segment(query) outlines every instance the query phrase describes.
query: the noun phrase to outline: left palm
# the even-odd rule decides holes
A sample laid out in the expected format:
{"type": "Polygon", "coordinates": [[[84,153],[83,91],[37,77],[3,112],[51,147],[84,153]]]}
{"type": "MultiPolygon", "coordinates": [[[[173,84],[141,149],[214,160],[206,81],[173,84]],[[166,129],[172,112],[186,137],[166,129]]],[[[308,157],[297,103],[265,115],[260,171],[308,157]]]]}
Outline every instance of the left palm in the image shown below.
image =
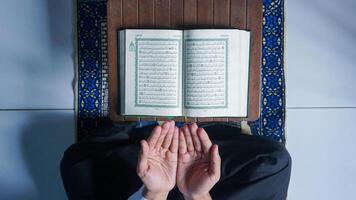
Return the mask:
{"type": "Polygon", "coordinates": [[[165,122],[162,126],[157,126],[152,132],[150,137],[146,140],[141,140],[141,151],[139,159],[137,168],[137,172],[139,176],[142,180],[148,190],[155,192],[162,192],[169,191],[175,186],[176,178],[177,165],[178,145],[178,129],[174,125],[174,121],[170,122],[165,122]]]}
{"type": "Polygon", "coordinates": [[[198,129],[197,125],[194,123],[188,127],[184,126],[180,132],[179,137],[179,156],[177,174],[177,185],[180,191],[186,196],[192,195],[207,194],[220,178],[220,169],[221,159],[219,155],[217,145],[213,145],[207,134],[204,129],[200,128],[198,129]]]}

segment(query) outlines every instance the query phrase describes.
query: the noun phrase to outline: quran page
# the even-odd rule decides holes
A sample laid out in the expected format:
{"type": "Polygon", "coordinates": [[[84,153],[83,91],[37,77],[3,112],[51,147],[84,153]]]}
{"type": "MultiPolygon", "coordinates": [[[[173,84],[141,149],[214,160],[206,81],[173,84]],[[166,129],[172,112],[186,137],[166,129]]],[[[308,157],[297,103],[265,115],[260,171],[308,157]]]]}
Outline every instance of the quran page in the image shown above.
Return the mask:
{"type": "Polygon", "coordinates": [[[165,116],[181,116],[182,114],[182,31],[178,30],[153,30],[143,29],[139,30],[127,29],[120,32],[120,74],[120,78],[121,110],[121,114],[126,115],[142,115],[165,116]]]}
{"type": "Polygon", "coordinates": [[[201,30],[188,30],[184,31],[184,43],[183,52],[184,63],[183,70],[184,106],[183,115],[193,117],[247,117],[248,101],[249,57],[250,32],[233,29],[203,29],[201,30]]]}

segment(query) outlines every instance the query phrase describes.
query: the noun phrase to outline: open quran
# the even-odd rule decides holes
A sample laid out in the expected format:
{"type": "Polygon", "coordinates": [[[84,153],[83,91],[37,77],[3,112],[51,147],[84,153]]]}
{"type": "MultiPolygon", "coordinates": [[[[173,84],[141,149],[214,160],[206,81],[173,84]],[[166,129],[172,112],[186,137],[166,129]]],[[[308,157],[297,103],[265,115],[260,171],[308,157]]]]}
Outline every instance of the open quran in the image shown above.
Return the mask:
{"type": "Polygon", "coordinates": [[[250,32],[236,29],[196,29],[188,30],[127,29],[118,31],[120,83],[120,115],[176,116],[197,117],[247,117],[248,111],[250,43],[250,32]]]}

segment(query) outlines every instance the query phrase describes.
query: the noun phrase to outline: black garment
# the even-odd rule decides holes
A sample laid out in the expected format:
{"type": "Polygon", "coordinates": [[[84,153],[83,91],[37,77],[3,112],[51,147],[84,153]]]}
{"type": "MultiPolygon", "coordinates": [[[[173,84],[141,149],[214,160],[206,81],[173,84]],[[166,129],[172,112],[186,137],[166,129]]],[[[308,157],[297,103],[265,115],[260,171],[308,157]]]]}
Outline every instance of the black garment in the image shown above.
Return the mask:
{"type": "MultiPolygon", "coordinates": [[[[126,199],[139,189],[143,185],[136,173],[136,167],[139,150],[139,141],[148,137],[154,126],[139,128],[132,128],[134,126],[115,124],[109,128],[100,131],[91,137],[71,146],[65,153],[61,163],[61,173],[65,189],[70,200],[86,199],[111,200],[122,200],[126,199]]],[[[221,177],[219,181],[210,192],[213,199],[222,200],[281,200],[286,199],[291,169],[291,158],[283,145],[279,143],[267,140],[258,136],[242,135],[239,128],[224,124],[207,124],[199,126],[205,128],[211,140],[219,145],[219,150],[222,160],[221,177]]],[[[169,194],[168,199],[183,199],[183,197],[175,187],[169,194]]]]}

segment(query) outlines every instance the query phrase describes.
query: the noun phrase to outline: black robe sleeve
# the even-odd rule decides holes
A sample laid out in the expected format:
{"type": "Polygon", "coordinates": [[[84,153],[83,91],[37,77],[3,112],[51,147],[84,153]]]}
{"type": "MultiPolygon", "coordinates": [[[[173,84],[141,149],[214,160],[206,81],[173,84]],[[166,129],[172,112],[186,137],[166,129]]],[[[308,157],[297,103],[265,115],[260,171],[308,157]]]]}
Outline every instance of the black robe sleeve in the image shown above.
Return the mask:
{"type": "MultiPolygon", "coordinates": [[[[64,154],[61,164],[61,175],[66,192],[70,200],[89,200],[94,199],[103,200],[125,200],[143,185],[136,173],[136,167],[139,150],[139,141],[148,137],[154,126],[150,126],[142,128],[136,128],[131,124],[114,124],[102,130],[95,131],[91,136],[69,147],[64,154]]],[[[291,158],[284,146],[278,142],[270,141],[261,137],[241,134],[241,129],[228,124],[214,123],[199,125],[204,127],[213,142],[218,144],[222,160],[221,177],[219,181],[213,188],[210,193],[213,199],[222,200],[282,200],[286,199],[291,169],[291,158]]],[[[168,199],[184,199],[175,187],[169,194],[168,199]]]]}

